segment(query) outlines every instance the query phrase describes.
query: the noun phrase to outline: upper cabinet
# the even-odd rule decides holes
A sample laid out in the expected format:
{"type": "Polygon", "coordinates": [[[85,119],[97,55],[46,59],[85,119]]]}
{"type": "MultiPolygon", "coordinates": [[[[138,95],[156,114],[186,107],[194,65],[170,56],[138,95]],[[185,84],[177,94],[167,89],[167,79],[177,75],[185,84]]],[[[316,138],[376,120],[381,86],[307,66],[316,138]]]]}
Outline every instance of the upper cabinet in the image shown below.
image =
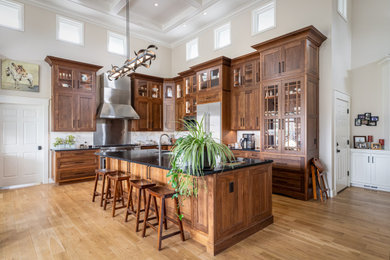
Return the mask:
{"type": "Polygon", "coordinates": [[[263,80],[270,79],[303,72],[304,68],[305,58],[305,40],[299,39],[280,46],[272,48],[260,53],[261,72],[261,76],[263,80]]]}
{"type": "Polygon", "coordinates": [[[164,79],[163,90],[163,125],[164,131],[175,131],[175,121],[176,123],[175,114],[175,82],[171,79],[164,79]]]}
{"type": "MultiPolygon", "coordinates": [[[[132,94],[132,103],[136,112],[137,112],[140,117],[140,120],[131,120],[131,131],[163,131],[164,127],[163,122],[164,117],[163,116],[163,79],[136,73],[131,74],[132,94]]],[[[170,98],[174,96],[173,89],[171,89],[170,98]]]]}
{"type": "Polygon", "coordinates": [[[231,75],[232,89],[238,89],[243,87],[245,88],[249,88],[257,86],[260,82],[260,64],[259,55],[257,51],[256,53],[252,53],[235,59],[232,62],[231,75]]]}
{"type": "Polygon", "coordinates": [[[48,56],[44,59],[52,68],[52,100],[51,104],[52,118],[52,122],[51,127],[52,131],[96,131],[96,72],[103,67],[60,58],[48,56]]]}

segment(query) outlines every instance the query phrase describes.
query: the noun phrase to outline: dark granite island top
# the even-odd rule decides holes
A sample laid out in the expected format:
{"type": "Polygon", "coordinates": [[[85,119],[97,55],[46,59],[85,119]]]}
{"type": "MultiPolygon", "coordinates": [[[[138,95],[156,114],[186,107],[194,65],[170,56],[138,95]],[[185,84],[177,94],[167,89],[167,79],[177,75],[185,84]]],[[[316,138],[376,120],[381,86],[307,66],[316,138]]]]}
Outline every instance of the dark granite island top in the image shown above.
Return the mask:
{"type": "MultiPolygon", "coordinates": [[[[102,157],[106,157],[128,162],[135,163],[166,170],[170,170],[171,166],[170,162],[171,154],[163,151],[160,158],[159,153],[155,148],[150,150],[133,150],[122,152],[101,152],[95,153],[102,157]]],[[[272,160],[267,160],[265,161],[257,159],[241,158],[236,158],[236,162],[231,165],[220,165],[213,169],[215,170],[208,170],[204,171],[204,175],[206,175],[234,170],[242,168],[260,165],[265,164],[272,163],[272,160]]]]}

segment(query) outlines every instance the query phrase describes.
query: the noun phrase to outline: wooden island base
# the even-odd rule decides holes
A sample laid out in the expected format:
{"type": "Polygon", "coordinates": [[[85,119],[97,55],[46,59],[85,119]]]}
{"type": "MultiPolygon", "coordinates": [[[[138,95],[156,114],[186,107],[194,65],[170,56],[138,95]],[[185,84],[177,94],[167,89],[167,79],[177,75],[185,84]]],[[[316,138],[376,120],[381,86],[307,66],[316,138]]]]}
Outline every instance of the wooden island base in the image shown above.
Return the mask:
{"type": "MultiPolygon", "coordinates": [[[[215,255],[219,253],[258,231],[273,223],[272,206],[272,162],[260,165],[250,166],[243,168],[208,175],[198,179],[198,196],[186,199],[181,206],[181,211],[184,216],[183,221],[186,234],[190,233],[191,238],[206,246],[207,250],[210,254],[215,255]]],[[[167,170],[159,168],[111,158],[107,158],[107,164],[108,168],[124,171],[160,184],[168,184],[167,170]]],[[[174,217],[174,207],[173,200],[167,200],[167,214],[174,217]]],[[[133,196],[137,197],[134,192],[133,196]]]]}

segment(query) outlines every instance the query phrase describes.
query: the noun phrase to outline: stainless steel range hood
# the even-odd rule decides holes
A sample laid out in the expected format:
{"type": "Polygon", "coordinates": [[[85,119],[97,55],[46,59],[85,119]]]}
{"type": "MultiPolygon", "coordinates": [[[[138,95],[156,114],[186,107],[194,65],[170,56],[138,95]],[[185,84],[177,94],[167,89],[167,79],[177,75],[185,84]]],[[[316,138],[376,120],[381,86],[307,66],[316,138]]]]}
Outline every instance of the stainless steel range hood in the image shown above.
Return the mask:
{"type": "Polygon", "coordinates": [[[101,84],[101,103],[98,110],[97,118],[102,119],[139,119],[139,116],[131,105],[131,94],[130,77],[124,77],[117,80],[110,81],[107,77],[107,73],[105,73],[100,76],[101,84]]]}

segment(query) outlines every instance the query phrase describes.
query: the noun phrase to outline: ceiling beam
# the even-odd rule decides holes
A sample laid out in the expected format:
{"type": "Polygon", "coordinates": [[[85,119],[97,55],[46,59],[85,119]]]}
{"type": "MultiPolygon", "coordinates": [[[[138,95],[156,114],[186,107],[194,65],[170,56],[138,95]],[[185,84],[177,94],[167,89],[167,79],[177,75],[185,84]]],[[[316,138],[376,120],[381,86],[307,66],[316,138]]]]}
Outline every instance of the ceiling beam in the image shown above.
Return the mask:
{"type": "MultiPolygon", "coordinates": [[[[119,14],[119,13],[126,5],[126,1],[128,0],[115,0],[113,4],[112,5],[110,12],[115,14],[119,14]]],[[[130,3],[131,0],[129,0],[130,3]]]]}
{"type": "Polygon", "coordinates": [[[184,0],[186,3],[196,8],[200,8],[202,5],[202,0],[184,0]]]}

